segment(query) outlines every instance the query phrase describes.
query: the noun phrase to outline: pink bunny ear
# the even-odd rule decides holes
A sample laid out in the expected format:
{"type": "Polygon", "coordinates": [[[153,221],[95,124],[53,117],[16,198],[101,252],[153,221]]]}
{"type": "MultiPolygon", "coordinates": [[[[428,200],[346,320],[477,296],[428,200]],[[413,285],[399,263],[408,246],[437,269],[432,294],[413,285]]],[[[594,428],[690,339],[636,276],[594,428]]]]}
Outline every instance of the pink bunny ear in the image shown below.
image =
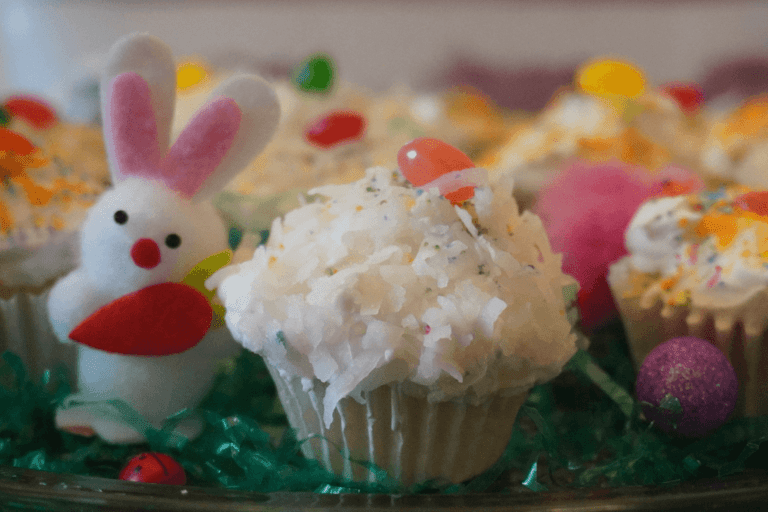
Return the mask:
{"type": "Polygon", "coordinates": [[[107,56],[100,83],[102,116],[106,148],[113,180],[116,184],[129,175],[147,176],[168,150],[170,138],[170,124],[173,117],[176,83],[176,67],[170,47],[158,39],[147,34],[133,33],[122,38],[115,43],[107,56]]]}
{"type": "Polygon", "coordinates": [[[163,161],[161,167],[162,178],[166,185],[188,197],[194,196],[203,184],[217,169],[235,141],[241,123],[242,113],[236,102],[230,98],[220,98],[209,103],[198,113],[180,135],[163,161]]]}
{"type": "Polygon", "coordinates": [[[250,75],[240,75],[232,77],[219,86],[212,94],[212,98],[219,98],[213,102],[220,105],[223,98],[233,102],[239,109],[239,127],[233,141],[217,167],[194,193],[193,200],[203,200],[211,197],[224,188],[229,181],[245,169],[257,154],[261,152],[275,133],[280,117],[280,107],[274,90],[270,84],[261,78],[250,75]]]}
{"type": "Polygon", "coordinates": [[[116,76],[109,85],[111,92],[106,110],[110,121],[104,125],[110,128],[105,136],[110,140],[117,171],[120,177],[134,176],[150,178],[155,177],[157,165],[160,160],[155,114],[152,107],[150,89],[145,80],[136,73],[130,72],[116,76]]]}

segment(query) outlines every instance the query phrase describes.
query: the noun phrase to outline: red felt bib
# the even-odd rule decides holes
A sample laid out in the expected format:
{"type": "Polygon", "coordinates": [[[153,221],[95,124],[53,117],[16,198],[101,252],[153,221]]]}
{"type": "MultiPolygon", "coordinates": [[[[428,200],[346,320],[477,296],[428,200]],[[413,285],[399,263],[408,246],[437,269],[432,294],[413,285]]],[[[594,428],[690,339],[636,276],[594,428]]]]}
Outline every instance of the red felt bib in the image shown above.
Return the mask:
{"type": "Polygon", "coordinates": [[[72,340],[103,351],[127,355],[148,356],[164,356],[183,352],[197,345],[205,335],[212,322],[212,309],[206,297],[192,287],[182,283],[163,283],[147,287],[122,297],[102,307],[79,324],[69,335],[72,340]]]}

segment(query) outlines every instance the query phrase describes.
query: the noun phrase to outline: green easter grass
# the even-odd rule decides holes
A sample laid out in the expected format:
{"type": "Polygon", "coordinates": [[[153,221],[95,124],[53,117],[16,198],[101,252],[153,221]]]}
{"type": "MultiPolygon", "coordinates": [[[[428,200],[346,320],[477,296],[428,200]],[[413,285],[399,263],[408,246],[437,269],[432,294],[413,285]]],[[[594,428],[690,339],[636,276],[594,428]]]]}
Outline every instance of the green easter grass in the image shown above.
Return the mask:
{"type": "MultiPolygon", "coordinates": [[[[602,487],[649,484],[670,484],[698,478],[732,475],[749,468],[768,469],[765,441],[768,437],[768,417],[732,420],[704,440],[682,442],[656,430],[639,416],[639,406],[631,395],[635,375],[627,353],[621,324],[616,321],[593,334],[590,351],[579,351],[558,379],[534,388],[521,411],[505,455],[484,474],[457,486],[433,481],[404,488],[376,467],[369,468],[376,476],[375,483],[355,483],[342,480],[300,454],[300,442],[288,427],[272,382],[260,357],[245,351],[222,366],[214,387],[201,407],[208,425],[203,435],[191,443],[163,431],[149,430],[148,443],[136,446],[112,446],[94,438],[84,438],[57,431],[53,426],[54,407],[70,392],[63,371],[47,372],[39,382],[31,382],[19,358],[6,352],[0,361],[0,464],[39,470],[116,478],[121,468],[136,454],[150,450],[168,453],[184,467],[190,485],[220,487],[258,492],[283,491],[401,493],[446,493],[507,492],[522,485],[538,493],[572,487],[602,487]]],[[[132,411],[120,402],[106,404],[114,413],[131,419],[132,411]]]]}

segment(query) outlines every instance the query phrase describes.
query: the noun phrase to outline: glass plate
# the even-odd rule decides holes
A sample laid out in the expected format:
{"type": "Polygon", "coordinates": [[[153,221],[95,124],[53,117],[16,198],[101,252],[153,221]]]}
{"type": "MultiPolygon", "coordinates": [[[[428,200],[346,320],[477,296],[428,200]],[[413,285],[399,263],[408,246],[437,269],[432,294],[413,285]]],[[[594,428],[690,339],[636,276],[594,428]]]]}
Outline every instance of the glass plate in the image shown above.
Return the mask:
{"type": "Polygon", "coordinates": [[[309,493],[253,493],[214,488],[135,483],[103,478],[53,473],[0,466],[0,510],[24,510],[70,512],[108,511],[114,512],[150,510],[158,512],[219,512],[327,511],[419,511],[426,510],[452,512],[478,510],[528,512],[561,511],[565,512],[588,511],[699,511],[712,510],[740,511],[764,511],[768,506],[768,472],[763,470],[749,470],[737,476],[718,479],[703,479],[676,485],[564,490],[535,493],[523,487],[506,494],[420,495],[317,494],[309,493]]]}

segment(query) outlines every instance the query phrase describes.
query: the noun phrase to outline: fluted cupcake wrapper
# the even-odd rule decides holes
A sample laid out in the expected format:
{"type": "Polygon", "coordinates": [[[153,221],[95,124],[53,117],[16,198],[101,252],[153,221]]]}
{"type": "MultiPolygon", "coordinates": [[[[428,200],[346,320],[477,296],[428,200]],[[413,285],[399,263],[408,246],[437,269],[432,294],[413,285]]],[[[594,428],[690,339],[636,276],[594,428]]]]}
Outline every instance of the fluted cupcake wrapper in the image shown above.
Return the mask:
{"type": "Polygon", "coordinates": [[[608,281],[621,316],[636,370],[640,368],[646,356],[657,346],[672,338],[686,336],[695,336],[712,342],[726,355],[734,368],[739,381],[739,396],[734,414],[742,416],[757,416],[768,414],[768,290],[762,291],[737,307],[702,307],[692,304],[665,306],[660,298],[651,304],[646,304],[638,294],[630,294],[631,286],[629,259],[625,258],[611,266],[608,281]]]}
{"type": "Polygon", "coordinates": [[[490,396],[479,404],[473,404],[469,399],[435,402],[406,393],[400,383],[384,385],[363,394],[362,404],[351,397],[344,397],[335,409],[331,428],[324,427],[322,406],[326,385],[315,378],[305,390],[303,379],[282,377],[276,369],[268,365],[290,424],[295,429],[299,439],[310,439],[302,444],[304,456],[317,460],[328,470],[340,476],[357,481],[376,482],[376,473],[367,469],[368,463],[373,463],[404,485],[435,479],[458,483],[478,475],[492,466],[501,456],[509,441],[518,411],[528,396],[528,392],[505,396],[501,392],[490,396]]]}
{"type": "Polygon", "coordinates": [[[0,352],[8,350],[13,352],[21,358],[33,378],[39,378],[45,370],[53,370],[61,366],[67,368],[70,379],[75,373],[77,354],[74,344],[66,344],[59,342],[52,330],[48,319],[47,300],[50,286],[35,293],[18,292],[6,299],[0,299],[0,352]]]}

